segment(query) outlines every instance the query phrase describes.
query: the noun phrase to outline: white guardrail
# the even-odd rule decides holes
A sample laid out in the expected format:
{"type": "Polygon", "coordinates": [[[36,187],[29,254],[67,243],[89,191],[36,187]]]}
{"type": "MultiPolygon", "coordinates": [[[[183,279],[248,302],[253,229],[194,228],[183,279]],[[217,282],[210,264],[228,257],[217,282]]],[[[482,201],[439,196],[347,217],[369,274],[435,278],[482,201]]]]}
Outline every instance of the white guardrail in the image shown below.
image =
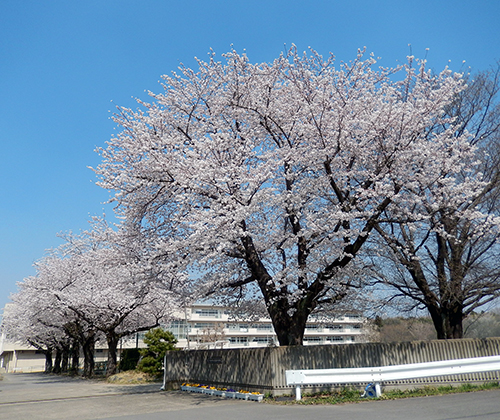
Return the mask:
{"type": "Polygon", "coordinates": [[[483,372],[500,370],[500,355],[483,357],[432,362],[390,366],[355,368],[343,368],[308,370],[289,370],[285,371],[287,386],[296,386],[296,400],[301,400],[301,386],[308,385],[337,384],[362,383],[374,383],[376,397],[381,397],[380,382],[402,380],[436,376],[440,376],[483,372]]]}

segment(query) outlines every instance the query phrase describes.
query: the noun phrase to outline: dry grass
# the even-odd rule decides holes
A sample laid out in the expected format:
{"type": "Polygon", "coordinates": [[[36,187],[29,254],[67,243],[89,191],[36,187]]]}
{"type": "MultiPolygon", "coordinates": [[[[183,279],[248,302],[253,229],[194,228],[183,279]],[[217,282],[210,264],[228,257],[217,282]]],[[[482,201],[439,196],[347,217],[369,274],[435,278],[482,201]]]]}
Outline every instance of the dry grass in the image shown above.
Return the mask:
{"type": "Polygon", "coordinates": [[[122,372],[111,376],[107,379],[107,383],[118,384],[143,384],[147,383],[156,382],[155,377],[146,373],[133,370],[122,372]]]}

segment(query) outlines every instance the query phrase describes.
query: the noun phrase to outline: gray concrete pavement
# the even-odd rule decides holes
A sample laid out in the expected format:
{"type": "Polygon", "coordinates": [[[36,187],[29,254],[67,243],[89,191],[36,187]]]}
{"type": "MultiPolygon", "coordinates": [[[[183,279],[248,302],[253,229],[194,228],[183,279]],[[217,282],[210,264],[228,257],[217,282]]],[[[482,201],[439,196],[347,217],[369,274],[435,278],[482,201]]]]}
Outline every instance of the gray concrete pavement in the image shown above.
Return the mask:
{"type": "Polygon", "coordinates": [[[177,411],[189,409],[197,409],[202,410],[207,406],[233,404],[238,407],[238,401],[215,398],[207,398],[203,395],[195,395],[179,392],[164,392],[159,390],[161,384],[131,385],[121,385],[109,384],[99,381],[40,374],[10,374],[4,376],[4,380],[0,382],[0,420],[86,420],[103,419],[111,417],[119,418],[125,415],[132,415],[139,419],[147,413],[177,411]]]}
{"type": "Polygon", "coordinates": [[[419,419],[434,420],[448,420],[471,419],[479,420],[500,419],[500,390],[493,391],[388,401],[369,401],[358,404],[351,404],[331,406],[286,406],[219,398],[198,394],[159,391],[159,384],[131,386],[113,385],[95,381],[88,381],[76,378],[64,378],[39,374],[6,375],[0,383],[0,420],[71,420],[75,419],[84,420],[103,419],[114,420],[198,420],[251,420],[269,418],[277,420],[300,420],[304,419],[319,420],[327,419],[354,420],[415,420],[419,419]]]}
{"type": "Polygon", "coordinates": [[[47,375],[39,373],[31,373],[27,374],[3,374],[4,380],[0,382],[0,404],[5,403],[17,403],[59,399],[105,396],[120,394],[130,394],[154,392],[158,391],[161,385],[157,383],[153,384],[137,385],[117,385],[109,384],[101,380],[86,380],[79,377],[69,377],[54,375],[47,375]]]}

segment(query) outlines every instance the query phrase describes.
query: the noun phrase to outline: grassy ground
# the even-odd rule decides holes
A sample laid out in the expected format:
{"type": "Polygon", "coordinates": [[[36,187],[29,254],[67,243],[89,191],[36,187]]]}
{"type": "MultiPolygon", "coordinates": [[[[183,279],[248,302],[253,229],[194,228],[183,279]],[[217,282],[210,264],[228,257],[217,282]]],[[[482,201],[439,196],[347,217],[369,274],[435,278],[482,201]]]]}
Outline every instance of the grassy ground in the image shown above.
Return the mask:
{"type": "Polygon", "coordinates": [[[386,400],[437,395],[478,391],[496,389],[500,389],[500,384],[496,382],[477,385],[465,384],[456,387],[450,386],[426,387],[404,390],[389,390],[383,393],[380,398],[362,398],[359,390],[352,388],[345,388],[341,391],[329,392],[324,392],[313,394],[303,394],[301,401],[295,401],[294,397],[279,397],[275,398],[271,397],[266,397],[264,401],[279,404],[299,404],[303,405],[322,404],[334,404],[355,403],[370,400],[386,400]]]}

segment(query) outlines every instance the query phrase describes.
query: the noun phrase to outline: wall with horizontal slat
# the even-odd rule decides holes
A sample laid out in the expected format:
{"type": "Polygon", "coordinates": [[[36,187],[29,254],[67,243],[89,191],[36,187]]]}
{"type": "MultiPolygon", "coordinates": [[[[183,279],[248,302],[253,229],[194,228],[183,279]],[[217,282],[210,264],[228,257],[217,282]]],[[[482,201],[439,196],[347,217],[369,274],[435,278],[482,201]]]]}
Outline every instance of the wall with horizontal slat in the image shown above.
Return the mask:
{"type": "MultiPolygon", "coordinates": [[[[500,355],[500,338],[482,339],[440,340],[393,343],[367,343],[328,345],[232,349],[169,351],[166,358],[166,380],[173,386],[186,382],[244,389],[250,391],[270,392],[275,395],[292,393],[293,389],[285,384],[285,370],[314,369],[383,366],[487,356],[500,355]]],[[[475,374],[468,374],[389,382],[387,386],[405,386],[431,384],[474,382],[487,382],[500,380],[500,371],[475,374]]]]}

